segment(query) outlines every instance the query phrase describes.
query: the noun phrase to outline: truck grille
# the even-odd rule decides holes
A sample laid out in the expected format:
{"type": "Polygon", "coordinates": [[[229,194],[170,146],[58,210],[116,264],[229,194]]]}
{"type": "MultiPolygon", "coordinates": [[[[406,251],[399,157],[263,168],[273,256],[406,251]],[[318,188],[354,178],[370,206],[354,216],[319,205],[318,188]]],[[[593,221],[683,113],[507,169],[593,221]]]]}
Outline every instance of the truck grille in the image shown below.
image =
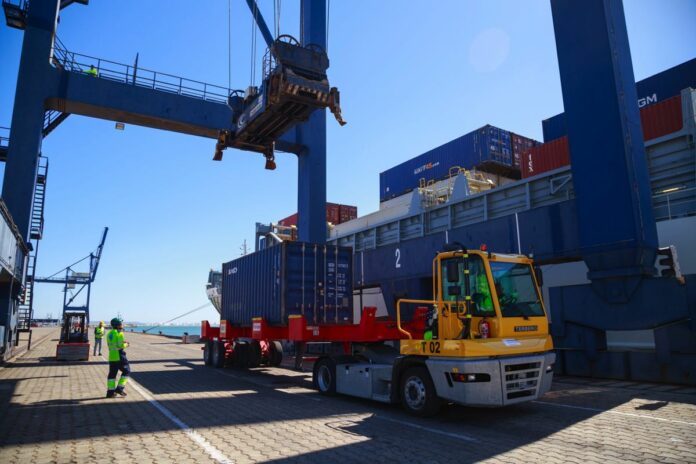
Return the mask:
{"type": "Polygon", "coordinates": [[[506,403],[512,402],[529,397],[535,397],[538,392],[539,385],[543,364],[542,360],[522,363],[502,363],[502,372],[505,388],[504,393],[506,396],[506,403]]]}

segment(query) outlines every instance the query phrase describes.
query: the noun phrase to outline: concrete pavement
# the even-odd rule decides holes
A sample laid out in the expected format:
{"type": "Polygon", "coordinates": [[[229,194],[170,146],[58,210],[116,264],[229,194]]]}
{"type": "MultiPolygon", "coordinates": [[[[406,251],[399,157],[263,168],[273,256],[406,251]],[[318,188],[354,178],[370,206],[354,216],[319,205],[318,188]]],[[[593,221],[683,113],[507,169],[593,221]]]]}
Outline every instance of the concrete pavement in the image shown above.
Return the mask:
{"type": "Polygon", "coordinates": [[[105,400],[107,363],[101,358],[82,363],[58,363],[53,360],[55,340],[43,342],[13,364],[0,371],[0,462],[163,462],[471,462],[550,462],[603,463],[620,462],[696,462],[696,388],[565,378],[556,380],[553,390],[539,401],[502,409],[484,409],[447,406],[437,418],[415,419],[397,407],[344,397],[322,397],[311,389],[309,375],[279,368],[261,368],[251,371],[204,367],[200,345],[186,345],[164,337],[126,333],[131,345],[128,352],[135,382],[128,387],[129,397],[105,400]]]}

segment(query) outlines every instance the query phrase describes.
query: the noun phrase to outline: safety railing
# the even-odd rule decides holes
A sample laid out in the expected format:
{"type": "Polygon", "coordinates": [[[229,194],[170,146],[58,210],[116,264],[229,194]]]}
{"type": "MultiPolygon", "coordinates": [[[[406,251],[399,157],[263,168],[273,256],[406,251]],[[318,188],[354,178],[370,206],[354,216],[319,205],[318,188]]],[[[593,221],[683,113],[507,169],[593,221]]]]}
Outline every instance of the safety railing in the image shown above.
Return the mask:
{"type": "Polygon", "coordinates": [[[136,64],[129,65],[69,51],[61,41],[56,37],[54,44],[52,61],[55,66],[67,71],[87,74],[98,78],[175,94],[215,102],[226,103],[230,92],[228,88],[185,78],[140,67],[136,64]]]}
{"type": "Polygon", "coordinates": [[[681,217],[696,215],[696,187],[686,188],[680,188],[676,187],[673,189],[668,189],[660,193],[653,196],[653,203],[655,218],[656,221],[669,220],[681,217]]]}
{"type": "Polygon", "coordinates": [[[396,304],[397,327],[398,331],[405,335],[410,339],[413,339],[411,332],[407,331],[402,327],[401,318],[401,307],[402,303],[424,305],[428,307],[433,307],[437,308],[437,302],[433,300],[402,299],[399,299],[396,304]]]}

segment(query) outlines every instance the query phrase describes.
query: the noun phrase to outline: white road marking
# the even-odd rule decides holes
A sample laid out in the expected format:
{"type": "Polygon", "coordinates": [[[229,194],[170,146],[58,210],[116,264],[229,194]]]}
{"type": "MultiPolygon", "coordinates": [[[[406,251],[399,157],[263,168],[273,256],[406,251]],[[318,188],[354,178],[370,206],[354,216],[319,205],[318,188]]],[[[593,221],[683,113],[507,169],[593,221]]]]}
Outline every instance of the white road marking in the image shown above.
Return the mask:
{"type": "MultiPolygon", "coordinates": [[[[157,401],[148,390],[140,385],[130,377],[129,384],[151,404],[185,433],[190,439],[201,447],[212,459],[221,464],[234,464],[234,461],[225,456],[222,452],[209,442],[202,436],[157,401]]],[[[106,360],[102,355],[101,358],[106,360]]]]}
{"type": "Polygon", "coordinates": [[[603,413],[607,413],[626,416],[663,422],[667,422],[686,425],[696,426],[696,422],[691,422],[657,417],[611,410],[606,410],[595,408],[578,406],[556,403],[541,401],[531,401],[534,403],[564,408],[582,410],[603,413]]]}
{"type": "Polygon", "coordinates": [[[471,442],[479,442],[476,438],[466,435],[449,432],[433,428],[420,425],[406,421],[401,420],[383,416],[379,415],[373,415],[373,417],[386,421],[391,422],[410,427],[449,437],[471,442]]]}

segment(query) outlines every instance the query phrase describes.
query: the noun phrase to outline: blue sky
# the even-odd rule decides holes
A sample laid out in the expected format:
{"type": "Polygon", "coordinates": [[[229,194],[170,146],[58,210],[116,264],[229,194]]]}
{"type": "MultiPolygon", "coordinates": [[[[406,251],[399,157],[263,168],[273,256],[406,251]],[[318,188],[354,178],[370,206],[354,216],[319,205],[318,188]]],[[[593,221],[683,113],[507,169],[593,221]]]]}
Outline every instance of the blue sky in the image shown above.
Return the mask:
{"type": "MultiPolygon", "coordinates": [[[[119,311],[127,320],[162,321],[205,303],[204,285],[210,268],[239,255],[242,242],[253,243],[254,223],[275,221],[296,211],[297,168],[294,155],[279,154],[276,172],[265,171],[260,155],[228,150],[222,163],[212,162],[213,140],[127,125],[124,131],[115,131],[113,122],[71,116],[43,142],[43,153],[50,158],[45,233],[39,254],[38,275],[48,275],[92,251],[105,225],[111,228],[93,292],[92,319],[109,319],[119,311]]],[[[378,172],[488,123],[541,140],[541,120],[563,111],[549,1],[403,1],[331,0],[330,5],[329,46],[331,84],[339,87],[347,126],[340,128],[330,116],[328,123],[328,201],[358,205],[361,214],[378,209],[378,172]]],[[[228,79],[228,2],[224,0],[119,1],[92,0],[89,6],[73,5],[62,12],[58,35],[71,51],[131,64],[139,52],[140,66],[226,87],[228,79]]],[[[692,0],[627,0],[625,9],[636,79],[644,78],[696,56],[696,3],[692,0]]],[[[0,127],[10,124],[23,33],[2,25],[0,31],[0,127]]],[[[232,0],[232,88],[244,88],[250,84],[251,50],[251,17],[244,0],[232,0]]],[[[36,316],[61,314],[62,288],[43,284],[36,289],[36,316]]],[[[297,2],[282,1],[281,32],[297,35],[299,22],[297,2]]],[[[218,319],[211,308],[186,317],[182,320],[218,319]]],[[[273,23],[272,0],[259,1],[268,22],[273,23]]],[[[264,46],[257,46],[258,68],[264,46]]]]}

